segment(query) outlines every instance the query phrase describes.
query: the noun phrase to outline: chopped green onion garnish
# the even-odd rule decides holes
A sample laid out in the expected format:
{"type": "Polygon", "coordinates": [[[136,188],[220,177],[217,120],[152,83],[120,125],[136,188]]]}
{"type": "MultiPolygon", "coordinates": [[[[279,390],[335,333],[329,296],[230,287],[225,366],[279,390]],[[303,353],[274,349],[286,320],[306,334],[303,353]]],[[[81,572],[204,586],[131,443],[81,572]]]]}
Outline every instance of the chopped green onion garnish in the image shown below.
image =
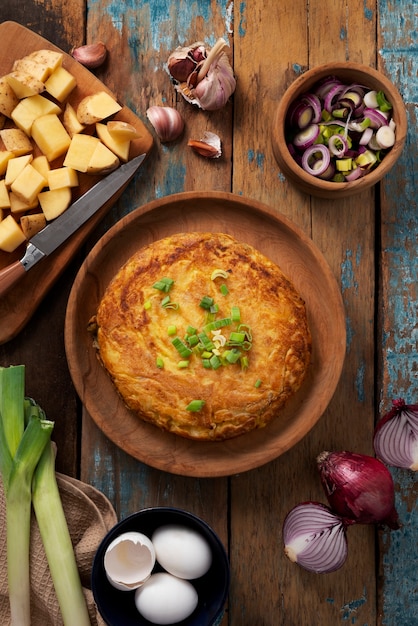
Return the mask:
{"type": "Polygon", "coordinates": [[[202,359],[202,363],[203,367],[207,369],[211,369],[211,367],[210,360],[206,358],[204,359],[202,359]]]}
{"type": "Polygon", "coordinates": [[[231,309],[231,317],[233,322],[239,322],[241,321],[241,317],[240,308],[237,306],[232,306],[231,309]]]}
{"type": "Polygon", "coordinates": [[[229,275],[227,271],[220,269],[216,269],[212,272],[211,276],[211,280],[215,280],[215,279],[220,277],[225,279],[228,278],[229,275]]]}
{"type": "Polygon", "coordinates": [[[232,322],[231,318],[227,317],[229,318],[221,318],[210,323],[205,325],[203,329],[203,331],[207,333],[208,332],[222,328],[227,326],[231,324],[232,322]]]}
{"type": "Polygon", "coordinates": [[[243,355],[240,359],[241,368],[243,369],[247,369],[249,365],[249,361],[247,356],[243,355]]]}
{"type": "Polygon", "coordinates": [[[179,304],[174,302],[171,302],[170,296],[166,295],[161,302],[161,306],[166,309],[173,309],[177,310],[179,308],[179,304]]]}
{"type": "Polygon", "coordinates": [[[169,327],[168,325],[167,332],[169,336],[171,336],[175,335],[177,332],[177,327],[174,325],[170,325],[169,327]]]}
{"type": "Polygon", "coordinates": [[[222,362],[221,361],[217,355],[213,355],[209,360],[210,360],[211,367],[216,370],[217,369],[222,366],[222,362]]]}
{"type": "Polygon", "coordinates": [[[245,324],[241,324],[238,328],[238,332],[244,332],[248,341],[252,342],[252,334],[251,327],[245,324]]]}
{"type": "Polygon", "coordinates": [[[191,356],[192,352],[193,351],[189,348],[187,346],[179,337],[177,337],[172,340],[173,347],[174,346],[179,353],[182,358],[187,358],[191,356]]]}
{"type": "Polygon", "coordinates": [[[200,303],[200,307],[201,307],[208,310],[212,307],[214,303],[214,299],[212,297],[208,296],[204,296],[201,301],[200,303]]]}
{"type": "Polygon", "coordinates": [[[164,277],[155,283],[154,282],[153,288],[157,289],[161,291],[168,292],[171,288],[174,283],[174,280],[166,277],[164,277]]]}
{"type": "Polygon", "coordinates": [[[201,410],[205,404],[205,400],[193,400],[187,405],[186,410],[194,412],[197,412],[201,410]]]}
{"type": "Polygon", "coordinates": [[[162,357],[158,356],[156,359],[156,364],[157,368],[158,368],[162,369],[164,366],[164,361],[162,357]]]}
{"type": "Polygon", "coordinates": [[[187,335],[186,338],[187,343],[192,347],[196,346],[199,343],[199,339],[197,335],[187,335]]]}
{"type": "Polygon", "coordinates": [[[201,355],[202,359],[210,359],[212,355],[212,352],[208,351],[204,351],[201,355]]]}
{"type": "Polygon", "coordinates": [[[219,310],[219,305],[217,304],[213,304],[210,308],[210,310],[209,308],[210,313],[217,313],[219,310]]]}
{"type": "Polygon", "coordinates": [[[205,332],[198,333],[198,337],[200,341],[206,350],[211,351],[212,351],[214,347],[213,343],[205,332]]]}
{"type": "Polygon", "coordinates": [[[150,310],[151,308],[151,302],[152,301],[148,300],[144,303],[144,309],[146,310],[150,310]]]}
{"type": "Polygon", "coordinates": [[[189,365],[189,361],[187,360],[182,360],[178,362],[178,368],[183,369],[188,367],[189,365]]]}
{"type": "Polygon", "coordinates": [[[260,379],[256,379],[258,380],[255,383],[255,387],[258,388],[261,386],[262,382],[260,379]]]}
{"type": "Polygon", "coordinates": [[[232,364],[237,362],[240,358],[240,351],[234,348],[225,353],[225,357],[228,362],[232,364]]]}
{"type": "Polygon", "coordinates": [[[221,284],[219,289],[220,289],[221,294],[224,296],[228,295],[229,291],[227,285],[223,283],[224,284],[221,284]]]}
{"type": "Polygon", "coordinates": [[[197,331],[198,330],[194,327],[189,325],[186,330],[186,334],[189,335],[196,335],[197,331]]]}
{"type": "Polygon", "coordinates": [[[239,344],[243,343],[246,337],[245,333],[243,332],[231,332],[229,338],[229,344],[239,344]]]}
{"type": "Polygon", "coordinates": [[[392,109],[392,107],[391,103],[387,100],[385,95],[383,91],[380,91],[376,93],[376,98],[379,108],[383,113],[392,109]]]}

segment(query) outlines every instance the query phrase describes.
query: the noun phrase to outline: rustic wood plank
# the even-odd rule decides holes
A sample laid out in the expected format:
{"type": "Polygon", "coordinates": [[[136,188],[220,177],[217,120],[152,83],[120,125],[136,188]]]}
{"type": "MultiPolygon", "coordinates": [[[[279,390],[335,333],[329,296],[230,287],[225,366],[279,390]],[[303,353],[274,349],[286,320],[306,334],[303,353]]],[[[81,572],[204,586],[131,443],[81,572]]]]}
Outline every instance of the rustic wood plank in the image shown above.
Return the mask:
{"type": "Polygon", "coordinates": [[[234,624],[300,624],[302,619],[331,626],[355,619],[371,624],[376,620],[374,578],[374,528],[350,528],[349,539],[351,547],[348,559],[341,571],[322,577],[315,577],[287,561],[283,555],[281,527],[286,512],[299,502],[311,499],[325,502],[315,467],[315,457],[322,449],[348,449],[370,454],[373,423],[374,285],[374,193],[370,192],[338,203],[310,198],[294,190],[275,168],[265,127],[281,94],[298,74],[308,68],[334,59],[342,61],[347,59],[373,64],[375,13],[370,8],[370,16],[361,2],[309,3],[301,2],[269,2],[240,4],[240,14],[235,16],[234,50],[242,99],[245,94],[245,105],[237,99],[235,108],[238,124],[249,109],[256,123],[244,127],[242,137],[235,138],[234,191],[263,198],[305,229],[324,253],[341,286],[347,315],[348,344],[346,361],[340,383],[329,407],[310,435],[280,459],[258,470],[231,479],[231,558],[234,574],[229,611],[234,624]],[[364,41],[359,51],[358,40],[364,41]],[[252,544],[251,559],[247,554],[252,544]]]}
{"type": "MultiPolygon", "coordinates": [[[[416,403],[418,396],[417,372],[418,266],[416,251],[418,239],[417,183],[418,167],[417,132],[418,123],[417,118],[418,94],[416,37],[418,17],[416,4],[401,0],[396,3],[379,2],[378,66],[397,86],[406,104],[409,129],[404,152],[394,169],[381,183],[381,281],[379,353],[380,369],[379,387],[380,391],[379,406],[381,415],[391,408],[391,400],[402,396],[407,403],[416,403]]],[[[417,623],[418,608],[416,563],[418,556],[417,540],[418,532],[417,500],[418,490],[415,474],[402,470],[393,469],[392,473],[397,489],[396,504],[403,527],[399,531],[382,533],[380,537],[381,557],[380,562],[379,625],[394,624],[413,626],[417,623]]]]}
{"type": "MultiPolygon", "coordinates": [[[[78,404],[69,373],[65,356],[63,333],[66,305],[70,287],[82,258],[77,257],[58,281],[30,322],[17,338],[0,347],[0,365],[7,365],[20,363],[26,366],[27,393],[36,399],[55,423],[53,438],[58,445],[57,470],[73,476],[77,476],[78,468],[79,440],[78,429],[78,404]]],[[[0,6],[0,21],[10,20],[18,22],[50,40],[50,41],[68,52],[73,46],[83,44],[85,7],[84,0],[74,0],[70,3],[57,0],[50,2],[47,11],[44,5],[35,1],[22,3],[3,0],[0,6]]]]}

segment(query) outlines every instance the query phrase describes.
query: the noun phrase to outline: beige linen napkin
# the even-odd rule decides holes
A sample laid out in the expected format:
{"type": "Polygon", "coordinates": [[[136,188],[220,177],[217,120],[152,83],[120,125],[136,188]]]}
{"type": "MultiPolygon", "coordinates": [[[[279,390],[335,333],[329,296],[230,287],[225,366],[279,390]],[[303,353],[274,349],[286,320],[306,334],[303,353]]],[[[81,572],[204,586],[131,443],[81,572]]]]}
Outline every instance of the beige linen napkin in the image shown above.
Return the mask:
{"type": "MultiPolygon", "coordinates": [[[[73,544],[84,592],[87,602],[92,626],[103,626],[104,622],[96,608],[90,586],[90,577],[93,560],[97,549],[104,536],[117,522],[117,516],[111,504],[103,494],[91,486],[57,472],[57,480],[70,534],[73,544]]],[[[31,626],[62,626],[63,623],[48,566],[42,542],[35,518],[33,515],[31,530],[31,552],[30,556],[31,576],[31,626]]],[[[0,479],[0,625],[5,626],[10,625],[10,614],[7,581],[5,505],[5,501],[2,481],[0,479]]]]}

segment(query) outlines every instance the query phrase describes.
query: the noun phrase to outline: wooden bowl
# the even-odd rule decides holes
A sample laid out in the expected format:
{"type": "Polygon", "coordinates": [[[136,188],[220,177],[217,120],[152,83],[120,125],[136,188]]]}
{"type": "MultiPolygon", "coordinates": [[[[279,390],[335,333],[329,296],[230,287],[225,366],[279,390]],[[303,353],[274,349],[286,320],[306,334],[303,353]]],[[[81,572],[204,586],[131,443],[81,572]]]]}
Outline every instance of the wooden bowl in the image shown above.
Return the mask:
{"type": "Polygon", "coordinates": [[[334,200],[356,194],[371,187],[381,180],[392,168],[400,156],[406,139],[407,129],[407,120],[405,106],[397,88],[383,74],[372,68],[351,62],[344,63],[329,63],[309,70],[297,78],[286,91],[276,111],[273,123],[272,134],[273,151],[277,162],[284,175],[301,190],[311,195],[334,200]],[[394,145],[384,157],[379,165],[369,173],[354,181],[337,183],[320,179],[308,173],[298,164],[289,151],[287,144],[285,123],[290,106],[299,96],[310,91],[315,84],[329,76],[335,76],[347,84],[354,83],[361,84],[377,91],[382,90],[393,107],[392,112],[393,119],[396,124],[396,140],[394,145]]]}
{"type": "Polygon", "coordinates": [[[279,212],[280,207],[270,207],[254,200],[224,192],[184,192],[155,200],[138,208],[117,222],[99,241],[86,258],[74,282],[68,302],[65,329],[65,346],[70,373],[78,394],[90,415],[104,434],[128,454],[153,467],[176,474],[199,477],[214,477],[234,474],[258,467],[279,456],[303,438],[323,414],[336,388],[344,362],[346,343],[345,313],[339,286],[321,252],[305,234],[279,212]],[[98,359],[88,324],[94,314],[107,286],[122,265],[141,247],[170,235],[182,232],[223,232],[255,247],[277,264],[292,281],[306,303],[308,320],[312,336],[312,362],[308,375],[301,388],[267,427],[225,441],[203,442],[186,439],[161,430],[142,420],[127,409],[98,359]]]}

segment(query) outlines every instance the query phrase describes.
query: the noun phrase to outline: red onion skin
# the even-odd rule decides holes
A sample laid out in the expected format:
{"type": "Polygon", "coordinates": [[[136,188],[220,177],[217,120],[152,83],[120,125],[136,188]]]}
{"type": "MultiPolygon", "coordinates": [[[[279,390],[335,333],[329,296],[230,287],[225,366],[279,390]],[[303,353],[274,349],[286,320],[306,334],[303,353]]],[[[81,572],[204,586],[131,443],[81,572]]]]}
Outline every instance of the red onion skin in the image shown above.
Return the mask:
{"type": "Polygon", "coordinates": [[[319,455],[317,460],[320,477],[326,495],[333,511],[345,519],[364,524],[385,524],[394,530],[400,527],[398,516],[394,503],[394,486],[391,474],[384,464],[374,457],[356,453],[343,451],[341,452],[323,452],[319,455]]]}

